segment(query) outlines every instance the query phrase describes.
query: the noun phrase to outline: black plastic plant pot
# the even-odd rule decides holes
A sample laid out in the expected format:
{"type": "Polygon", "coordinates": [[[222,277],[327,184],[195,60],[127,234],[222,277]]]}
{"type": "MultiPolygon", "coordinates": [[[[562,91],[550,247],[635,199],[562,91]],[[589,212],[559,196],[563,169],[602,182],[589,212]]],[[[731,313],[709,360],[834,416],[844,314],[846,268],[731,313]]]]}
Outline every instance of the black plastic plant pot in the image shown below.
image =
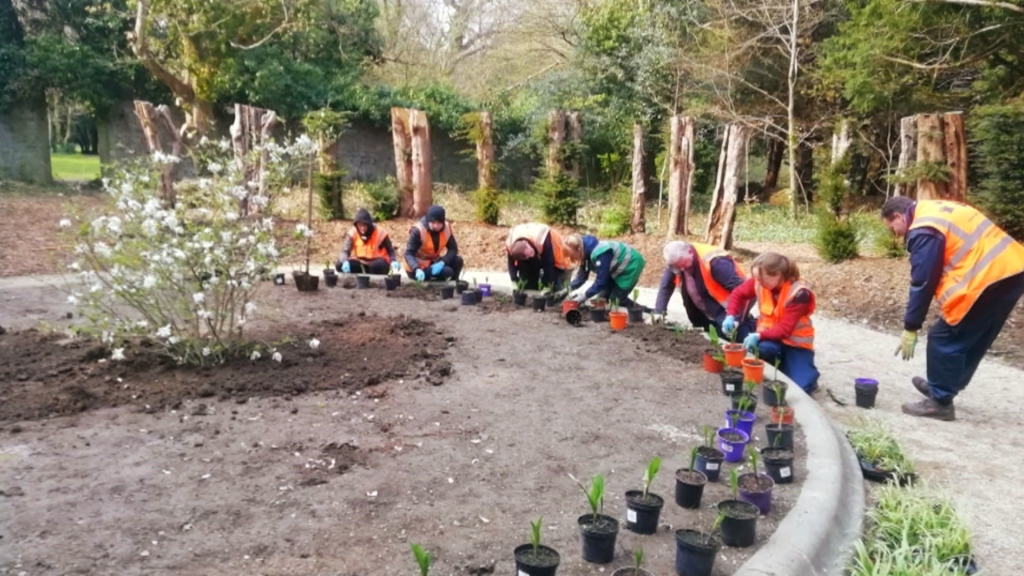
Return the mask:
{"type": "Polygon", "coordinates": [[[731,395],[732,410],[741,410],[754,413],[758,403],[756,395],[745,392],[731,395]],[[740,407],[741,401],[745,398],[747,398],[747,406],[742,408],[740,407]]]}
{"type": "Polygon", "coordinates": [[[554,307],[558,304],[558,300],[556,296],[550,294],[545,296],[545,303],[547,307],[554,307]]]}
{"type": "Polygon", "coordinates": [[[541,312],[545,310],[546,306],[546,298],[542,296],[534,296],[531,301],[532,309],[535,311],[541,312]]]}
{"type": "Polygon", "coordinates": [[[855,384],[855,402],[858,407],[869,409],[874,408],[876,396],[878,391],[878,385],[871,385],[855,384]]]}
{"type": "Polygon", "coordinates": [[[676,573],[681,576],[710,576],[721,542],[715,535],[709,536],[696,530],[686,529],[680,529],[675,531],[676,548],[675,565],[676,573]]]}
{"type": "Polygon", "coordinates": [[[443,286],[440,291],[441,298],[442,300],[453,299],[455,291],[455,286],[443,286]]]}
{"type": "Polygon", "coordinates": [[[273,284],[276,285],[281,286],[285,284],[285,273],[278,273],[273,276],[273,284]]]}
{"type": "Polygon", "coordinates": [[[628,530],[640,534],[654,534],[657,530],[660,513],[664,503],[663,498],[655,494],[648,492],[645,497],[642,491],[634,490],[625,492],[627,507],[627,519],[626,526],[628,530]]]}
{"type": "Polygon", "coordinates": [[[776,484],[787,484],[794,482],[793,464],[794,454],[792,450],[777,448],[767,447],[760,450],[766,473],[771,477],[776,484]]]}
{"type": "Polygon", "coordinates": [[[628,308],[628,322],[631,324],[643,324],[644,316],[644,312],[643,308],[636,307],[634,308],[628,308]]]}
{"type": "Polygon", "coordinates": [[[700,471],[687,469],[678,469],[675,474],[675,500],[676,504],[683,508],[690,509],[696,509],[700,507],[704,487],[708,480],[706,475],[700,471]]]}
{"type": "Polygon", "coordinates": [[[763,383],[763,401],[766,406],[774,407],[784,405],[785,394],[788,389],[788,383],[777,381],[772,381],[763,383]],[[776,394],[775,388],[776,386],[780,387],[779,394],[776,394]],[[782,398],[779,398],[780,394],[782,398]]]}
{"type": "Polygon", "coordinates": [[[585,561],[598,564],[608,564],[614,559],[615,544],[619,526],[617,519],[606,515],[598,515],[596,521],[594,514],[586,514],[578,518],[582,542],[582,557],[585,561]]]}
{"type": "Polygon", "coordinates": [[[724,459],[724,453],[716,448],[705,446],[698,447],[698,453],[695,466],[698,471],[704,474],[709,482],[714,482],[718,481],[724,459]]]}
{"type": "Polygon", "coordinates": [[[356,277],[357,289],[366,289],[370,288],[370,276],[366,275],[357,275],[356,277]]]}
{"type": "Polygon", "coordinates": [[[325,275],[325,280],[327,287],[333,288],[337,286],[338,280],[338,276],[335,274],[325,275]]]}
{"type": "Polygon", "coordinates": [[[525,544],[514,548],[514,557],[517,575],[536,576],[555,576],[560,560],[560,554],[552,548],[540,544],[535,552],[533,544],[525,544]]]}
{"type": "Polygon", "coordinates": [[[598,323],[607,322],[608,320],[608,310],[602,307],[600,308],[595,307],[590,310],[590,318],[592,322],[598,323]]]}
{"type": "Polygon", "coordinates": [[[576,326],[580,326],[582,322],[582,313],[577,309],[573,309],[566,312],[565,317],[566,321],[571,325],[576,326]]]}
{"type": "Polygon", "coordinates": [[[793,439],[794,429],[793,425],[783,424],[766,423],[765,427],[768,446],[774,448],[780,448],[788,450],[793,450],[793,439]]]}
{"type": "Polygon", "coordinates": [[[397,275],[390,275],[385,277],[385,287],[386,291],[392,291],[397,289],[400,285],[401,281],[401,277],[397,275]]]}
{"type": "Polygon", "coordinates": [[[319,276],[314,274],[310,274],[302,272],[294,272],[293,276],[296,286],[299,291],[317,291],[319,284],[319,276]]]}
{"type": "Polygon", "coordinates": [[[470,284],[466,281],[457,280],[456,283],[456,292],[461,294],[467,290],[470,284]]]}
{"type": "Polygon", "coordinates": [[[913,486],[916,481],[916,474],[912,473],[902,473],[884,469],[870,462],[858,457],[864,478],[871,481],[882,483],[894,482],[902,487],[913,486]]]}
{"type": "Polygon", "coordinates": [[[756,525],[760,510],[753,504],[737,500],[728,500],[720,502],[717,506],[718,510],[724,517],[720,526],[722,544],[733,547],[747,547],[753,545],[756,539],[756,525]]]}
{"type": "Polygon", "coordinates": [[[483,299],[483,291],[477,288],[475,288],[472,292],[474,293],[475,297],[476,303],[481,303],[483,299]]]}
{"type": "Polygon", "coordinates": [[[513,292],[513,301],[515,305],[520,306],[525,306],[527,303],[528,295],[524,292],[513,292]]]}
{"type": "Polygon", "coordinates": [[[742,371],[730,368],[725,368],[720,374],[722,385],[723,395],[730,395],[741,393],[743,390],[743,376],[742,371]]]}
{"type": "Polygon", "coordinates": [[[461,293],[461,305],[474,305],[477,303],[477,299],[475,291],[468,290],[461,293]]]}

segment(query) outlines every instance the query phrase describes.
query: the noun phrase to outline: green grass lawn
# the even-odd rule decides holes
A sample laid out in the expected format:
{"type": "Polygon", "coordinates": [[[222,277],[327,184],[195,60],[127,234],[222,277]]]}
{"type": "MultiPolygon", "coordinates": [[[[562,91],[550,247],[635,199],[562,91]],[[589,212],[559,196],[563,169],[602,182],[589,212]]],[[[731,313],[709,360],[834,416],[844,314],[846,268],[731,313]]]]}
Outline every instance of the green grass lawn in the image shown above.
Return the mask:
{"type": "Polygon", "coordinates": [[[100,177],[100,163],[99,156],[91,155],[56,153],[51,153],[52,174],[55,180],[89,181],[100,177]]]}

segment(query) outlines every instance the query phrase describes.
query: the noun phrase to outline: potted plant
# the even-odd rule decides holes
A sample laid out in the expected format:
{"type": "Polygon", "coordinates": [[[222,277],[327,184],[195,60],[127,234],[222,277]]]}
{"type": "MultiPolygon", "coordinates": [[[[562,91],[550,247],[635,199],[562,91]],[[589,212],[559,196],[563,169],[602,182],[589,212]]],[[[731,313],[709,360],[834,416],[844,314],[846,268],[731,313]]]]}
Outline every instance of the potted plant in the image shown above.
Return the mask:
{"type": "Polygon", "coordinates": [[[385,287],[386,291],[392,291],[396,289],[400,286],[401,282],[401,277],[400,273],[393,269],[390,269],[388,274],[385,278],[385,287]]]}
{"type": "Polygon", "coordinates": [[[582,556],[585,561],[600,564],[607,564],[613,560],[615,547],[615,543],[619,527],[618,521],[613,517],[603,514],[604,490],[604,476],[599,474],[594,476],[589,489],[573,477],[586,496],[592,513],[581,515],[577,521],[581,533],[582,545],[582,556]]]}
{"type": "Polygon", "coordinates": [[[536,312],[542,312],[546,309],[547,303],[546,297],[543,293],[539,293],[532,296],[531,301],[531,305],[532,309],[536,312]]]}
{"type": "Polygon", "coordinates": [[[332,288],[337,286],[338,278],[335,270],[330,261],[325,261],[325,267],[323,270],[323,274],[327,286],[332,288]]]}
{"type": "Polygon", "coordinates": [[[789,450],[793,450],[793,441],[794,427],[791,425],[771,422],[765,425],[767,441],[770,446],[789,450]]]}
{"type": "Polygon", "coordinates": [[[691,449],[690,455],[689,468],[681,468],[676,470],[675,477],[676,481],[675,488],[675,501],[681,508],[694,509],[699,508],[704,488],[708,480],[707,476],[696,468],[696,464],[701,446],[696,446],[691,449]]]}
{"type": "Polygon", "coordinates": [[[756,384],[749,381],[745,383],[745,388],[744,392],[731,395],[733,409],[754,413],[757,405],[757,397],[755,392],[756,384]]]}
{"type": "Polygon", "coordinates": [[[760,457],[757,450],[749,450],[749,456],[752,472],[740,475],[738,479],[739,495],[740,500],[754,504],[762,515],[769,514],[771,507],[771,497],[775,483],[769,475],[759,472],[760,457]]]}
{"type": "Polygon", "coordinates": [[[659,516],[664,502],[663,498],[656,494],[649,492],[650,485],[660,469],[661,459],[655,456],[649,463],[644,473],[643,480],[643,491],[633,490],[625,492],[625,497],[627,505],[627,519],[626,528],[638,534],[654,534],[657,529],[659,516]]]}
{"type": "Polygon", "coordinates": [[[619,308],[619,304],[617,300],[614,299],[610,301],[610,309],[608,312],[608,318],[611,329],[616,331],[625,329],[627,322],[627,313],[623,311],[619,308]]]}
{"type": "Polygon", "coordinates": [[[726,366],[736,368],[742,368],[742,362],[746,354],[743,345],[735,342],[738,331],[734,329],[730,336],[730,342],[724,345],[723,348],[726,366]]]}
{"type": "Polygon", "coordinates": [[[612,573],[612,576],[653,576],[652,573],[642,568],[645,557],[643,549],[638,547],[634,552],[633,557],[633,566],[619,568],[612,573]]]}
{"type": "Polygon", "coordinates": [[[725,412],[726,420],[726,428],[730,428],[738,430],[744,433],[748,438],[752,436],[753,428],[756,418],[755,413],[739,410],[728,410],[725,412]]]}
{"type": "Polygon", "coordinates": [[[710,529],[707,533],[689,529],[680,529],[675,531],[676,548],[675,565],[676,573],[688,576],[711,576],[715,560],[721,545],[720,539],[715,535],[725,517],[720,511],[710,529]]]}
{"type": "MultiPolygon", "coordinates": [[[[793,464],[794,454],[792,450],[783,448],[776,446],[770,446],[761,449],[761,455],[766,472],[776,484],[785,484],[792,483],[794,479],[794,473],[793,464]]],[[[776,435],[775,440],[781,443],[782,435],[776,435]]]]}
{"type": "Polygon", "coordinates": [[[758,508],[754,505],[739,499],[738,495],[739,479],[735,468],[730,471],[729,484],[733,499],[720,502],[717,506],[719,512],[723,517],[721,523],[721,540],[725,545],[735,547],[745,547],[753,545],[756,539],[756,524],[759,513],[758,508]]]}
{"type": "Polygon", "coordinates": [[[310,273],[311,240],[312,234],[313,173],[314,157],[312,154],[308,163],[307,185],[308,191],[307,214],[307,220],[305,225],[300,224],[296,226],[296,236],[301,237],[305,239],[305,271],[293,270],[293,278],[299,291],[317,291],[319,283],[319,277],[310,273]]]}
{"type": "Polygon", "coordinates": [[[759,357],[759,348],[755,347],[753,351],[753,358],[744,358],[742,361],[742,368],[745,381],[752,381],[759,384],[763,381],[764,363],[759,357]]]}
{"type": "Polygon", "coordinates": [[[643,318],[644,308],[638,304],[639,289],[635,287],[632,293],[632,298],[634,305],[627,310],[629,323],[643,324],[643,318]]]}
{"type": "Polygon", "coordinates": [[[476,279],[474,277],[473,282],[473,292],[476,299],[476,303],[482,303],[483,294],[479,287],[476,279]]]}
{"type": "Polygon", "coordinates": [[[742,431],[731,427],[718,429],[717,434],[719,442],[719,448],[725,456],[725,462],[738,462],[742,460],[745,447],[749,440],[749,435],[742,431]]]}
{"type": "Polygon", "coordinates": [[[723,394],[729,396],[742,392],[743,381],[743,375],[742,371],[729,367],[725,367],[719,375],[722,385],[723,394]]]}
{"type": "Polygon", "coordinates": [[[491,296],[491,285],[489,282],[488,277],[485,277],[485,282],[479,284],[478,289],[481,293],[481,297],[487,297],[491,296]]]}
{"type": "Polygon", "coordinates": [[[779,405],[771,407],[771,422],[779,424],[793,425],[794,410],[784,402],[779,405]]]}
{"type": "Polygon", "coordinates": [[[410,545],[415,560],[419,566],[420,576],[428,576],[430,566],[432,561],[432,557],[429,553],[425,551],[417,544],[414,543],[410,545]]]}
{"type": "Polygon", "coordinates": [[[702,427],[702,434],[704,438],[704,444],[698,448],[697,458],[695,464],[695,469],[705,475],[709,481],[714,482],[718,480],[721,470],[721,466],[725,456],[723,452],[714,446],[716,435],[715,429],[709,426],[702,427]]]}
{"type": "Polygon", "coordinates": [[[764,403],[768,406],[772,407],[786,405],[786,393],[788,389],[788,383],[774,379],[765,384],[763,394],[764,403]]]}
{"type": "Polygon", "coordinates": [[[273,277],[273,284],[277,286],[283,286],[285,283],[285,273],[275,273],[273,277]]]}
{"type": "Polygon", "coordinates": [[[528,281],[524,279],[518,279],[516,282],[516,288],[513,292],[513,300],[516,306],[526,306],[528,296],[525,290],[528,281]]]}
{"type": "Polygon", "coordinates": [[[590,303],[591,308],[590,313],[591,320],[596,323],[601,322],[605,322],[609,319],[606,300],[601,299],[593,299],[590,303]]]}
{"type": "Polygon", "coordinates": [[[870,409],[874,407],[876,397],[878,390],[879,381],[869,378],[855,378],[855,402],[858,407],[870,409]]]}
{"type": "Polygon", "coordinates": [[[472,289],[468,289],[463,291],[460,296],[462,305],[476,305],[479,301],[478,294],[476,290],[472,289]]]}
{"type": "Polygon", "coordinates": [[[560,554],[555,550],[547,546],[541,545],[541,535],[542,517],[535,522],[531,522],[530,543],[518,546],[514,550],[514,556],[517,575],[534,576],[554,576],[560,561],[560,554]]]}
{"type": "Polygon", "coordinates": [[[915,477],[913,463],[907,458],[891,433],[881,422],[867,421],[860,426],[849,430],[847,436],[861,464],[863,476],[867,479],[879,482],[896,481],[901,485],[913,484],[915,477]]]}
{"type": "Polygon", "coordinates": [[[360,270],[360,274],[356,275],[356,283],[357,289],[366,289],[370,288],[370,276],[366,274],[366,270],[365,266],[362,262],[358,262],[360,270]]]}
{"type": "Polygon", "coordinates": [[[455,287],[454,282],[450,282],[441,287],[440,291],[440,295],[442,300],[453,299],[455,291],[455,287]]]}
{"type": "Polygon", "coordinates": [[[706,372],[713,373],[721,373],[724,368],[725,364],[719,337],[716,329],[712,324],[708,329],[711,344],[711,348],[705,350],[703,357],[703,365],[706,372]]]}

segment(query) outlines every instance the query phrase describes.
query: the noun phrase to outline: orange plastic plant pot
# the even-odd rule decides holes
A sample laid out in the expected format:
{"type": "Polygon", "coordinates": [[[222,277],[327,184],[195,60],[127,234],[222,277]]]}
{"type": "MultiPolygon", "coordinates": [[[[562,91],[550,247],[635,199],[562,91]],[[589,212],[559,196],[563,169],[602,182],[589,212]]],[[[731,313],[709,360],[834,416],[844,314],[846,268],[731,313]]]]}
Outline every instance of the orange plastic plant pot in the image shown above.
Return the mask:
{"type": "Polygon", "coordinates": [[[623,311],[611,311],[608,313],[610,326],[614,330],[624,330],[627,324],[627,313],[623,311]]]}
{"type": "Polygon", "coordinates": [[[564,300],[562,303],[562,313],[563,315],[567,314],[570,310],[575,310],[579,308],[579,303],[574,300],[564,300]]]}
{"type": "Polygon", "coordinates": [[[751,381],[758,384],[762,383],[764,374],[764,362],[757,359],[744,359],[742,362],[742,366],[744,377],[744,381],[751,381]]]}
{"type": "Polygon", "coordinates": [[[703,367],[706,372],[717,374],[722,372],[724,368],[724,362],[717,359],[710,353],[705,352],[703,356],[703,367]]]}
{"type": "Polygon", "coordinates": [[[787,406],[774,406],[771,410],[771,419],[772,423],[778,424],[793,425],[794,412],[792,408],[787,406]]]}
{"type": "Polygon", "coordinates": [[[741,367],[745,355],[745,351],[742,344],[725,344],[723,348],[726,365],[732,367],[741,367]]]}

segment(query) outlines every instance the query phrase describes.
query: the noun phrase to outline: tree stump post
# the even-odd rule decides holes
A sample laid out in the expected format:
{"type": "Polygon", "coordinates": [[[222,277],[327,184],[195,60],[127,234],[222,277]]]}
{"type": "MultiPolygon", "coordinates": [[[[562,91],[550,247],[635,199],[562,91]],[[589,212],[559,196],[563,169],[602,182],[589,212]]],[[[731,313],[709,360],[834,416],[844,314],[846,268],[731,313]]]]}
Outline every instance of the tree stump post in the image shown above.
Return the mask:
{"type": "Polygon", "coordinates": [[[493,120],[489,112],[484,111],[480,113],[480,138],[476,145],[476,154],[478,166],[478,185],[479,189],[497,189],[496,176],[494,166],[493,120]]]}
{"type": "Polygon", "coordinates": [[[692,117],[676,115],[671,118],[670,124],[671,128],[669,161],[670,165],[669,190],[669,215],[668,236],[683,235],[689,234],[688,219],[690,209],[694,164],[694,123],[692,117]]]}
{"type": "Polygon", "coordinates": [[[578,180],[581,174],[580,153],[578,147],[582,141],[583,137],[583,129],[581,117],[579,112],[571,112],[567,114],[568,136],[569,141],[577,146],[571,157],[567,159],[567,170],[569,174],[573,179],[578,180]]]}
{"type": "Polygon", "coordinates": [[[635,123],[633,127],[632,181],[632,205],[630,227],[632,233],[643,233],[645,229],[645,207],[646,193],[644,167],[644,141],[643,126],[639,123],[635,123]]]}
{"type": "Polygon", "coordinates": [[[561,152],[562,146],[565,140],[566,126],[566,121],[565,112],[558,110],[553,110],[549,112],[548,123],[548,146],[545,165],[547,175],[551,177],[556,177],[562,173],[562,165],[561,152]]]}
{"type": "MultiPolygon", "coordinates": [[[[900,151],[898,162],[897,174],[902,175],[911,167],[916,160],[917,156],[916,141],[917,143],[917,126],[915,117],[905,117],[900,120],[900,151]]],[[[916,197],[916,184],[911,182],[901,182],[896,185],[894,195],[899,196],[916,197]]]]}
{"type": "Polygon", "coordinates": [[[425,215],[432,203],[431,146],[428,116],[425,112],[413,109],[410,114],[409,125],[411,130],[412,152],[412,168],[414,217],[419,218],[425,215]]]}
{"type": "Polygon", "coordinates": [[[396,183],[398,188],[399,202],[399,215],[406,217],[415,217],[413,185],[413,171],[411,131],[409,125],[410,109],[394,107],[391,110],[393,144],[396,166],[396,183]]]}
{"type": "Polygon", "coordinates": [[[748,129],[738,124],[730,124],[726,128],[722,146],[709,217],[703,241],[727,250],[732,248],[733,240],[733,231],[736,214],[737,191],[743,174],[743,160],[748,137],[748,129]]]}
{"type": "Polygon", "coordinates": [[[763,186],[766,191],[777,188],[779,174],[786,150],[784,141],[774,138],[769,138],[767,144],[767,168],[764,181],[763,186]]]}
{"type": "Polygon", "coordinates": [[[240,200],[240,214],[244,216],[250,214],[250,198],[253,189],[250,185],[252,182],[261,197],[267,193],[267,165],[269,161],[269,151],[263,146],[271,139],[274,128],[278,125],[276,112],[269,110],[235,103],[235,119],[230,128],[235,162],[242,177],[242,186],[246,187],[247,195],[240,200]],[[255,162],[251,155],[252,150],[260,150],[260,156],[255,162]]]}
{"type": "Polygon", "coordinates": [[[174,184],[179,178],[179,165],[184,149],[183,134],[182,126],[178,126],[171,115],[170,109],[165,105],[154,107],[150,102],[135,100],[134,105],[135,112],[143,131],[150,156],[156,153],[167,154],[180,160],[176,163],[167,162],[161,167],[160,184],[160,190],[161,200],[165,207],[173,207],[176,202],[176,192],[174,184]],[[165,141],[169,144],[170,149],[165,151],[165,141]]]}

